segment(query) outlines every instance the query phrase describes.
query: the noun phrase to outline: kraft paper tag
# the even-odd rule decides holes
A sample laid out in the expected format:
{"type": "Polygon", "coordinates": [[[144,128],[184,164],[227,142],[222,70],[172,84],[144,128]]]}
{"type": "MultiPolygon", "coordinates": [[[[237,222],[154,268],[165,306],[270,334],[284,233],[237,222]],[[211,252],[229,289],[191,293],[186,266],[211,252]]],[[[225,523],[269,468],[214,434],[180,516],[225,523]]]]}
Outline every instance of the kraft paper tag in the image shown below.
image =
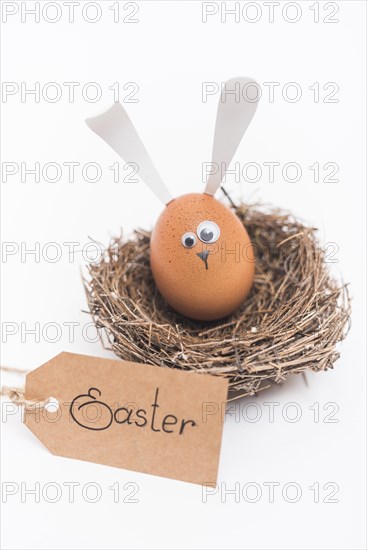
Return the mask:
{"type": "Polygon", "coordinates": [[[26,399],[39,400],[53,397],[59,402],[59,408],[25,411],[25,424],[53,454],[127,469],[200,484],[215,483],[217,478],[223,423],[221,409],[227,398],[228,382],[218,377],[123,361],[104,359],[64,352],[28,374],[26,378],[26,399]]]}

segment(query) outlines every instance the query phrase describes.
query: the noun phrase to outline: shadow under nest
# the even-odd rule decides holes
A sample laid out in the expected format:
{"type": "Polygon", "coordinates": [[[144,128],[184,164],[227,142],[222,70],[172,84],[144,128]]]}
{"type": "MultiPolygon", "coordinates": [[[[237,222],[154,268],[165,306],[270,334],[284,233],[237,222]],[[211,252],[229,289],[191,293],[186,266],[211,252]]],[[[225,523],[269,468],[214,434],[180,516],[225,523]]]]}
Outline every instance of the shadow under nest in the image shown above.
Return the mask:
{"type": "Polygon", "coordinates": [[[283,382],[289,374],[304,372],[307,368],[316,371],[329,369],[340,356],[335,345],[345,337],[349,325],[350,301],[346,285],[338,283],[330,276],[324,250],[317,241],[315,229],[304,226],[289,213],[279,210],[263,211],[263,206],[242,204],[234,210],[246,227],[254,246],[256,265],[254,285],[244,304],[233,314],[223,320],[207,323],[194,321],[184,318],[169,307],[159,293],[153,280],[149,260],[149,232],[138,230],[131,240],[113,239],[99,263],[88,265],[89,277],[85,284],[89,308],[96,326],[107,336],[108,345],[121,359],[221,376],[229,379],[230,398],[254,394],[268,387],[271,382],[283,382]]]}

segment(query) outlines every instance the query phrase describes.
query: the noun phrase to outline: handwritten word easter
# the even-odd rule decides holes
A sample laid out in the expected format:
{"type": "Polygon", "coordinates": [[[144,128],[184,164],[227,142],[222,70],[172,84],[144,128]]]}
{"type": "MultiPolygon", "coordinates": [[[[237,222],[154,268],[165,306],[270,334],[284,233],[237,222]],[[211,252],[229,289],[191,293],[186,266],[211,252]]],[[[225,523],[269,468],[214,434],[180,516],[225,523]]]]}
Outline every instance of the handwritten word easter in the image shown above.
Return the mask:
{"type": "Polygon", "coordinates": [[[193,420],[178,419],[174,414],[166,414],[159,421],[157,412],[160,406],[158,403],[159,388],[156,389],[154,400],[151,405],[152,411],[150,415],[146,409],[139,408],[135,410],[133,406],[126,406],[120,407],[113,411],[111,407],[99,399],[102,394],[100,389],[91,387],[87,394],[81,394],[74,398],[70,406],[70,414],[74,421],[81,427],[86,429],[99,431],[108,429],[114,422],[118,424],[134,425],[140,428],[148,427],[154,432],[177,433],[183,436],[186,426],[194,428],[198,424],[193,420]],[[91,406],[93,409],[93,417],[89,413],[91,406]]]}

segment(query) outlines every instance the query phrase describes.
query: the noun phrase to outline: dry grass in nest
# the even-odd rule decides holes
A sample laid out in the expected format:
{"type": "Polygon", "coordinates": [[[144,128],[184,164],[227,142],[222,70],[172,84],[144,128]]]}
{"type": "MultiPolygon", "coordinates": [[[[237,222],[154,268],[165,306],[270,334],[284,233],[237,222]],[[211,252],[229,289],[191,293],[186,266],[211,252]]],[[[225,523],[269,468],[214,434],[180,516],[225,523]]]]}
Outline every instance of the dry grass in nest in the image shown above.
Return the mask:
{"type": "Polygon", "coordinates": [[[271,382],[283,382],[290,373],[301,373],[309,369],[316,371],[329,369],[340,356],[335,345],[345,337],[349,324],[350,302],[346,285],[339,284],[330,277],[325,255],[315,236],[315,229],[306,227],[291,215],[279,210],[264,212],[262,206],[243,204],[236,208],[237,214],[246,227],[253,242],[257,261],[254,285],[248,299],[234,314],[220,321],[205,323],[189,320],[174,312],[165,302],[155,287],[149,263],[149,232],[137,230],[133,239],[125,241],[121,238],[113,240],[99,263],[89,265],[89,279],[85,283],[89,307],[96,326],[104,332],[113,351],[122,359],[225,377],[229,379],[230,397],[252,395],[269,386],[271,382]]]}

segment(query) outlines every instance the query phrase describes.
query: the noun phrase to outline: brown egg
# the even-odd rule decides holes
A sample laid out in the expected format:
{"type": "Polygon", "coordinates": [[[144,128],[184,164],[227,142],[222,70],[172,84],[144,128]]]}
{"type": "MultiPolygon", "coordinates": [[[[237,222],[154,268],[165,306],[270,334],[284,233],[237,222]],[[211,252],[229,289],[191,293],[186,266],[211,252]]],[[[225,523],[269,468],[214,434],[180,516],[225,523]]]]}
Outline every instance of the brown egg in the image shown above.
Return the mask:
{"type": "Polygon", "coordinates": [[[253,283],[255,263],[252,245],[247,232],[240,220],[229,208],[210,195],[202,193],[194,193],[181,196],[169,202],[160,216],[151,235],[150,255],[152,272],[158,289],[169,304],[180,313],[190,318],[204,321],[219,319],[228,315],[242,304],[253,283]]]}

